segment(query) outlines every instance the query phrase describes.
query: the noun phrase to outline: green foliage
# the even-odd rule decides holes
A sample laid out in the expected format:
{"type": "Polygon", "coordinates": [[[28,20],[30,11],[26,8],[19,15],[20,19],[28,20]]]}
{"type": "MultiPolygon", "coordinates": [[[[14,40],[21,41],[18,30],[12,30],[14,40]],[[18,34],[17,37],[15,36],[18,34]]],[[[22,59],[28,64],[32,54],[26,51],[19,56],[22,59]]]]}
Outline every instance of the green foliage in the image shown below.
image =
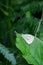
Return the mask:
{"type": "Polygon", "coordinates": [[[9,50],[1,44],[0,45],[0,53],[2,53],[6,59],[10,61],[12,64],[13,65],[17,64],[16,63],[16,59],[15,61],[14,54],[13,53],[9,53],[9,50]]]}
{"type": "MultiPolygon", "coordinates": [[[[23,59],[22,54],[16,46],[16,40],[17,42],[16,38],[16,34],[15,31],[20,34],[29,34],[33,35],[37,37],[42,41],[43,41],[43,0],[0,0],[0,65],[12,65],[12,63],[15,63],[13,61],[17,62],[16,63],[16,65],[29,65],[30,64],[27,60],[29,59],[24,59],[25,57],[23,59]],[[13,54],[15,55],[10,55],[13,54]],[[4,46],[4,50],[3,48],[4,46]]],[[[20,40],[19,42],[20,42],[18,45],[21,44],[23,44],[23,42],[21,40],[21,38],[20,38],[19,37],[18,35],[18,40],[19,38],[20,40]]],[[[25,43],[24,41],[24,45],[19,49],[21,49],[23,46],[24,51],[25,49],[25,46],[24,48],[25,43]]],[[[43,60],[43,55],[42,56],[42,62],[43,60]]],[[[26,54],[27,54],[29,53],[25,53],[25,51],[23,52],[26,54]]],[[[38,43],[39,46],[41,44],[39,43],[38,43]]],[[[35,62],[30,61],[33,63],[35,62]]],[[[37,47],[35,47],[36,49],[37,49],[37,47]]],[[[40,48],[38,48],[39,49],[40,51],[40,48]]],[[[37,43],[35,44],[37,45],[37,43]]],[[[42,50],[43,50],[42,48],[41,52],[42,50]]],[[[41,64],[43,65],[43,63],[41,64]]],[[[43,54],[42,52],[41,53],[43,54]]]]}
{"type": "MultiPolygon", "coordinates": [[[[22,33],[21,35],[17,33],[17,36],[16,41],[17,39],[16,44],[17,48],[22,52],[22,56],[25,58],[28,63],[35,65],[43,65],[43,51],[42,53],[43,47],[43,41],[42,41],[36,37],[35,37],[33,42],[31,44],[27,44],[22,38],[22,33]],[[36,41],[37,41],[37,42],[36,43],[36,41]]],[[[29,40],[28,39],[28,41],[29,41],[29,40]]]]}

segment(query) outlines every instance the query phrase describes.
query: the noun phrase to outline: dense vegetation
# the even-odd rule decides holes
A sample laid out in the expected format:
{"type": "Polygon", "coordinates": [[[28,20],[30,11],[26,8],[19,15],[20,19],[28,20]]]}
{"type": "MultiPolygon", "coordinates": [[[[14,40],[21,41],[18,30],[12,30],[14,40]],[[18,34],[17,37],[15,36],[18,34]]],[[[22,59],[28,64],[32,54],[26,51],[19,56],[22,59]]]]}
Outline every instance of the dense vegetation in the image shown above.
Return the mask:
{"type": "MultiPolygon", "coordinates": [[[[21,52],[23,44],[21,47],[21,50],[18,43],[18,45],[17,47],[16,43],[16,37],[18,36],[18,39],[20,39],[20,42],[19,43],[24,43],[24,42],[21,41],[23,40],[19,37],[22,35],[18,35],[18,32],[20,34],[29,34],[33,35],[38,38],[39,38],[39,40],[38,45],[41,40],[42,42],[42,46],[41,47],[43,48],[43,0],[0,0],[0,65],[30,65],[31,64],[31,60],[30,63],[26,61],[28,60],[27,59],[30,58],[30,56],[26,56],[29,57],[26,59],[25,60],[25,56],[23,57],[22,55],[23,51],[21,52]],[[16,33],[16,31],[17,32],[17,36],[16,33]]],[[[43,61],[43,49],[42,52],[41,51],[42,55],[42,63],[43,61]]],[[[39,65],[43,65],[43,63],[41,64],[36,64],[39,65]]],[[[24,45],[24,50],[25,48],[25,44],[24,45]]],[[[40,47],[37,48],[40,49],[40,47]]],[[[32,64],[35,65],[35,63],[32,64]]],[[[26,54],[28,54],[27,52],[26,54]]]]}

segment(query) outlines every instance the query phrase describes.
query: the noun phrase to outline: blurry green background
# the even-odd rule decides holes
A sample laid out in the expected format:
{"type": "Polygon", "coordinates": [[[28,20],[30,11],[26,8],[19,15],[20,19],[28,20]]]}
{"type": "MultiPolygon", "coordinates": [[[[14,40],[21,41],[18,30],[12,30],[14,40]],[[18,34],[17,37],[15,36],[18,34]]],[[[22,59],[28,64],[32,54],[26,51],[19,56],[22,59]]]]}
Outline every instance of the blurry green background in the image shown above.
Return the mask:
{"type": "MultiPolygon", "coordinates": [[[[6,46],[6,47],[10,49],[10,51],[15,53],[15,56],[17,61],[17,65],[30,65],[28,64],[27,63],[22,57],[21,54],[17,48],[16,48],[14,42],[15,44],[15,40],[16,34],[15,36],[15,31],[19,33],[26,33],[31,34],[35,36],[35,35],[42,40],[43,40],[43,0],[0,0],[0,43],[1,43],[6,46]],[[41,19],[41,23],[40,21],[41,19]],[[39,29],[37,28],[39,27],[39,29]],[[13,43],[14,45],[12,45],[13,43]],[[38,29],[38,32],[37,30],[38,29]]],[[[2,54],[0,54],[0,65],[10,65],[10,63],[4,58],[2,54]]]]}

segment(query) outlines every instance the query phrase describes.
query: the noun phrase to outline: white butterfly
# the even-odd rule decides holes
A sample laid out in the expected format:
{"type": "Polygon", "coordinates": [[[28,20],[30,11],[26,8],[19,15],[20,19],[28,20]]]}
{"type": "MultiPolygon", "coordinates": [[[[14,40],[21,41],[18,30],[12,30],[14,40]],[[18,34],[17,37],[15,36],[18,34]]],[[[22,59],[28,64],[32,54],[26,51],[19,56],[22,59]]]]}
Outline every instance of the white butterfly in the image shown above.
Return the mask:
{"type": "Polygon", "coordinates": [[[34,38],[34,36],[29,34],[22,34],[22,38],[29,44],[31,44],[33,42],[34,38]]]}

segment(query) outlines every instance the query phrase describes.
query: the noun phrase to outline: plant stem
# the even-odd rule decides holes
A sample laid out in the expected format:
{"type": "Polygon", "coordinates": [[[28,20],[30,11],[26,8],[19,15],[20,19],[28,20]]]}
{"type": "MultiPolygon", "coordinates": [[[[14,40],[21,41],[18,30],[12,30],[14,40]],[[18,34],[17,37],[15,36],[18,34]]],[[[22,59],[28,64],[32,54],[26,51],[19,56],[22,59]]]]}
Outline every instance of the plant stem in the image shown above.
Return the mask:
{"type": "Polygon", "coordinates": [[[43,12],[42,11],[42,16],[40,21],[39,22],[36,32],[35,36],[37,36],[38,31],[39,32],[42,20],[43,16],[43,12]]]}
{"type": "MultiPolygon", "coordinates": [[[[10,32],[11,27],[12,29],[12,25],[10,19],[8,22],[8,26],[9,32],[10,30],[9,34],[10,41],[13,49],[14,49],[14,39],[12,34],[13,34],[11,30],[10,32]]],[[[9,7],[11,3],[10,0],[8,0],[7,6],[9,7]],[[10,4],[9,5],[9,3],[10,3],[10,4]]]]}
{"type": "MultiPolygon", "coordinates": [[[[9,35],[10,41],[13,48],[14,50],[14,39],[12,34],[13,34],[11,30],[9,33],[9,35]]],[[[9,30],[10,30],[12,26],[11,27],[11,22],[9,20],[8,25],[9,30]]]]}

